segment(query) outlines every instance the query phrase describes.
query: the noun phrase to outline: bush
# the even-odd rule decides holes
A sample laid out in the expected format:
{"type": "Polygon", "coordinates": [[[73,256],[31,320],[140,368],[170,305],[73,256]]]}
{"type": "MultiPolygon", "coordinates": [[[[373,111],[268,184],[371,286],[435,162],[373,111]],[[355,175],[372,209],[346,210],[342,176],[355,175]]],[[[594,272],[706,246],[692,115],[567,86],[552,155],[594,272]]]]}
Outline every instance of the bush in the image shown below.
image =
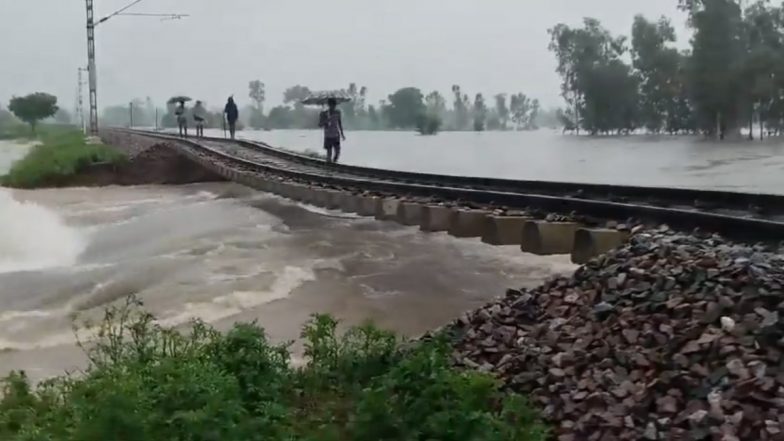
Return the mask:
{"type": "Polygon", "coordinates": [[[67,178],[74,175],[90,165],[100,163],[119,163],[126,159],[124,155],[106,146],[87,144],[83,135],[79,130],[68,129],[48,128],[39,134],[42,144],[33,148],[26,157],[14,164],[8,174],[0,179],[0,183],[6,186],[22,188],[30,188],[42,186],[55,186],[66,182],[67,178]]]}
{"type": "Polygon", "coordinates": [[[459,371],[449,367],[448,347],[442,340],[404,347],[394,335],[369,325],[356,327],[339,336],[337,320],[318,314],[303,329],[306,363],[302,368],[290,368],[288,347],[269,344],[263,330],[254,324],[239,324],[224,335],[197,321],[186,334],[158,326],[152,317],[132,302],[127,307],[108,310],[93,344],[84,346],[90,362],[84,374],[53,379],[33,390],[23,373],[15,373],[5,379],[0,406],[0,439],[11,441],[56,440],[60,441],[147,440],[259,441],[428,440],[544,440],[547,432],[527,405],[518,395],[501,395],[494,380],[484,375],[459,371]]]}
{"type": "Polygon", "coordinates": [[[430,114],[421,114],[417,119],[417,129],[421,135],[434,135],[438,133],[440,129],[442,122],[438,115],[430,114]]]}

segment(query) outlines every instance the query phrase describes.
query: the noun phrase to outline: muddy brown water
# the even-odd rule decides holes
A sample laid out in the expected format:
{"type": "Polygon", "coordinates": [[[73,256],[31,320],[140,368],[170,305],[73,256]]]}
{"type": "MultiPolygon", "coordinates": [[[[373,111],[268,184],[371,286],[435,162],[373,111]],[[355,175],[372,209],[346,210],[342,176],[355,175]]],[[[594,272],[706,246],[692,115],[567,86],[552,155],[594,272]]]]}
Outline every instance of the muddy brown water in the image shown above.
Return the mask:
{"type": "Polygon", "coordinates": [[[493,247],[474,240],[458,240],[443,234],[422,234],[418,229],[306,206],[226,182],[179,186],[102,187],[23,191],[0,190],[0,375],[13,369],[26,369],[33,378],[40,379],[84,366],[84,355],[74,346],[73,318],[96,319],[107,306],[119,304],[130,294],[136,294],[165,325],[178,326],[198,317],[224,330],[234,322],[257,320],[278,343],[296,339],[303,324],[312,313],[331,313],[351,325],[370,319],[385,328],[413,337],[448,322],[463,312],[478,307],[511,287],[534,286],[550,275],[574,270],[567,256],[537,257],[521,253],[518,247],[493,247]]]}

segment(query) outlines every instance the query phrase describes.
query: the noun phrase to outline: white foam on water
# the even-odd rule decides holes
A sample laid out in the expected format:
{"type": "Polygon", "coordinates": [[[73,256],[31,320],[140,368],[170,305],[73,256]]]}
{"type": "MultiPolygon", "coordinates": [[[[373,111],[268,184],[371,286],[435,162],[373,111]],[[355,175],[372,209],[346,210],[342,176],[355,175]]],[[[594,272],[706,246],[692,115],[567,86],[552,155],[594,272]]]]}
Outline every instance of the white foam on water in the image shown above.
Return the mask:
{"type": "Polygon", "coordinates": [[[162,326],[171,327],[181,325],[195,319],[199,319],[205,322],[210,323],[233,316],[246,310],[286,298],[296,289],[305,283],[317,279],[314,271],[315,261],[312,267],[286,266],[268,289],[256,291],[234,291],[229,294],[216,297],[208,302],[186,303],[182,311],[172,313],[158,320],[162,326]]]}
{"type": "Polygon", "coordinates": [[[67,226],[57,213],[45,207],[29,202],[20,202],[14,199],[10,191],[0,189],[0,273],[38,270],[48,268],[69,266],[74,265],[86,245],[86,241],[77,229],[67,226]]]}

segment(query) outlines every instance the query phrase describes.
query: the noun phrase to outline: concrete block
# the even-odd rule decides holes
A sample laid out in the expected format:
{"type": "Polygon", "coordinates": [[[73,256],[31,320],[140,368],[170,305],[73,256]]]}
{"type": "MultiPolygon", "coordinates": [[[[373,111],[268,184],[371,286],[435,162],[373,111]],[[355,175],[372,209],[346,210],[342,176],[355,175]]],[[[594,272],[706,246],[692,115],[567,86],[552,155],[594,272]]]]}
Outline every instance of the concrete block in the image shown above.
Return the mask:
{"type": "Polygon", "coordinates": [[[291,184],[290,191],[290,199],[297,201],[304,201],[308,193],[308,189],[306,186],[298,184],[291,184]]]}
{"type": "Polygon", "coordinates": [[[359,196],[360,200],[358,214],[362,216],[375,216],[378,211],[382,201],[382,199],[378,197],[372,196],[359,196]]]}
{"type": "Polygon", "coordinates": [[[493,245],[522,245],[523,228],[526,221],[530,221],[530,217],[520,216],[491,216],[487,216],[482,237],[482,242],[493,245]]]}
{"type": "Polygon", "coordinates": [[[292,185],[286,182],[281,182],[278,187],[278,189],[277,193],[282,197],[286,198],[291,199],[292,192],[293,188],[292,185]]]}
{"type": "Polygon", "coordinates": [[[398,208],[401,202],[399,199],[393,198],[385,198],[387,199],[382,199],[380,204],[378,205],[378,209],[375,215],[376,219],[383,220],[395,220],[398,212],[398,208]]]}
{"type": "Polygon", "coordinates": [[[343,212],[350,213],[357,213],[360,207],[361,197],[351,193],[346,192],[341,195],[340,200],[340,208],[343,212]]]}
{"type": "Polygon", "coordinates": [[[482,237],[484,231],[484,227],[490,212],[483,210],[471,210],[461,209],[456,211],[452,218],[452,222],[448,231],[451,236],[462,238],[482,237]]]}
{"type": "Polygon", "coordinates": [[[571,255],[571,261],[576,264],[582,264],[586,263],[591,259],[623,245],[628,240],[629,236],[628,232],[623,232],[613,229],[594,229],[580,228],[575,233],[574,243],[571,255]]]}
{"type": "Polygon", "coordinates": [[[398,207],[396,221],[404,225],[412,226],[420,224],[425,205],[414,202],[401,202],[398,207]]]}
{"type": "Polygon", "coordinates": [[[341,205],[341,200],[344,193],[340,191],[336,190],[326,190],[327,196],[325,208],[332,210],[340,209],[341,205]]]}
{"type": "Polygon", "coordinates": [[[311,203],[316,206],[326,208],[329,200],[331,196],[328,190],[322,189],[314,189],[312,194],[311,203]]]}
{"type": "Polygon", "coordinates": [[[528,221],[524,224],[521,247],[522,251],[538,255],[571,254],[573,246],[575,233],[578,228],[578,224],[569,222],[528,221]]]}
{"type": "Polygon", "coordinates": [[[422,218],[420,225],[420,229],[423,231],[429,232],[448,231],[452,223],[452,219],[455,214],[455,210],[449,207],[438,205],[431,205],[423,207],[422,218]]]}

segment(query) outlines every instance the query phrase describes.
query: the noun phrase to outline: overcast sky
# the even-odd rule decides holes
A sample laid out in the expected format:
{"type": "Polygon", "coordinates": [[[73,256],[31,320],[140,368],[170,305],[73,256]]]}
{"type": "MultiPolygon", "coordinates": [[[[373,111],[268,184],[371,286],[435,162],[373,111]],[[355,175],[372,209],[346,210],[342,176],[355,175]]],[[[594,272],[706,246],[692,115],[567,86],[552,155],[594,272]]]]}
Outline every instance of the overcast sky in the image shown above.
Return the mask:
{"type": "MultiPolygon", "coordinates": [[[[126,103],[132,98],[149,96],[160,104],[173,94],[185,94],[206,100],[211,106],[221,105],[229,94],[234,94],[242,104],[247,102],[247,81],[258,78],[267,84],[268,106],[280,103],[284,88],[299,83],[315,89],[337,89],[354,82],[368,86],[372,103],[400,87],[417,86],[426,92],[436,89],[447,95],[452,84],[460,84],[467,93],[525,92],[548,105],[560,105],[558,77],[554,74],[555,59],[547,49],[547,29],[560,22],[577,25],[585,15],[597,18],[614,33],[629,34],[634,15],[641,13],[652,19],[664,14],[672,18],[683,41],[687,39],[683,14],[677,11],[675,0],[225,0],[145,0],[128,12],[174,12],[192,15],[180,21],[161,21],[155,18],[117,17],[97,27],[98,106],[126,103]]],[[[11,96],[42,90],[59,96],[62,108],[74,109],[77,68],[86,64],[85,10],[84,0],[0,0],[0,102],[4,108],[11,96]]],[[[98,18],[111,13],[132,0],[95,0],[98,18]]]]}

